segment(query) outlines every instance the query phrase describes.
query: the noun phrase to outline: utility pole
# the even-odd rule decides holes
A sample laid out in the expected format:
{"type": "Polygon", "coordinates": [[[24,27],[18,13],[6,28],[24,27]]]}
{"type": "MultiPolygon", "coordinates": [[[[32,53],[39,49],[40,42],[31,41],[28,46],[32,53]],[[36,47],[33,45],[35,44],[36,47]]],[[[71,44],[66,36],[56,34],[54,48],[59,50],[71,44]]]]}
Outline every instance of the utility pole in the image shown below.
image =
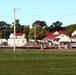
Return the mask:
{"type": "Polygon", "coordinates": [[[16,22],[15,24],[16,18],[16,9],[14,7],[14,44],[13,42],[14,48],[14,52],[15,50],[15,46],[16,46],[15,42],[16,34],[16,25],[15,27],[16,22]]]}

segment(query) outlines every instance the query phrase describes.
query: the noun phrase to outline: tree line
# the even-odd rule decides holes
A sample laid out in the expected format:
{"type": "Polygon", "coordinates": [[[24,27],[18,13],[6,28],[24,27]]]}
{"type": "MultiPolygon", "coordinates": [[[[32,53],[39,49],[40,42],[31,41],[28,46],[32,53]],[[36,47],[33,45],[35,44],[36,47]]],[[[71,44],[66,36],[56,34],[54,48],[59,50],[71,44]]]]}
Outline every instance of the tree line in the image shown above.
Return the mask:
{"type": "MultiPolygon", "coordinates": [[[[49,32],[53,32],[62,30],[65,31],[68,36],[71,36],[71,34],[75,29],[76,31],[76,24],[71,24],[64,27],[63,25],[62,27],[63,23],[59,21],[54,22],[49,26],[47,25],[45,21],[36,20],[32,25],[31,29],[30,26],[31,25],[22,25],[19,23],[19,19],[17,19],[15,20],[16,26],[16,32],[19,33],[25,33],[25,37],[27,40],[28,41],[30,40],[28,39],[33,39],[38,40],[36,39],[41,39],[45,36],[45,32],[48,31],[49,32]]],[[[3,21],[0,21],[0,38],[9,38],[9,35],[14,32],[14,22],[11,24],[9,24],[3,21]]]]}

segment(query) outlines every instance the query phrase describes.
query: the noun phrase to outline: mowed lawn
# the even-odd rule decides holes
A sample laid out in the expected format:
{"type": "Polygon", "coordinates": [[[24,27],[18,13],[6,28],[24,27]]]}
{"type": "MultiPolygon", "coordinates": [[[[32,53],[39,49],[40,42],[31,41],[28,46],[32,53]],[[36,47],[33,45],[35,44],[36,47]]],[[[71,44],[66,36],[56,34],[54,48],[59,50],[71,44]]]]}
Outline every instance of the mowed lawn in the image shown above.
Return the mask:
{"type": "Polygon", "coordinates": [[[40,50],[16,50],[15,52],[11,50],[0,50],[0,75],[76,75],[76,51],[69,51],[59,50],[61,51],[57,50],[53,50],[55,51],[51,50],[42,51],[40,50]]]}

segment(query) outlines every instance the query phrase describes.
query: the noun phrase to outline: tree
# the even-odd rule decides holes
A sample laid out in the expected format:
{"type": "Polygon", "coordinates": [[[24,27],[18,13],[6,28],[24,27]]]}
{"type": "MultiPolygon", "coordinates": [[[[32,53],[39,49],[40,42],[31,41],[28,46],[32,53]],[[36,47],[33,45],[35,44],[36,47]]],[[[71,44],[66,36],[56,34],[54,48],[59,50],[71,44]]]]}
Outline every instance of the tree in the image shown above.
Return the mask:
{"type": "Polygon", "coordinates": [[[27,39],[27,43],[29,40],[29,33],[30,29],[29,26],[24,26],[24,28],[25,38],[27,39]]]}
{"type": "Polygon", "coordinates": [[[62,22],[58,21],[55,22],[49,27],[51,32],[53,31],[55,31],[53,32],[58,31],[62,29],[61,24],[62,26],[62,22]]]}
{"type": "MultiPolygon", "coordinates": [[[[16,28],[16,32],[19,33],[19,32],[23,32],[24,28],[24,27],[25,26],[20,24],[18,19],[16,19],[15,21],[16,25],[15,23],[16,28]]],[[[13,23],[13,27],[11,29],[12,32],[14,32],[14,21],[13,23]]]]}
{"type": "Polygon", "coordinates": [[[34,27],[30,29],[29,36],[30,39],[36,39],[34,40],[41,39],[44,35],[45,37],[45,29],[39,25],[35,25],[37,26],[32,26],[34,27]]]}
{"type": "Polygon", "coordinates": [[[0,31],[0,38],[2,38],[2,31],[0,31]]]}
{"type": "Polygon", "coordinates": [[[7,24],[6,22],[2,21],[0,21],[0,30],[1,30],[5,28],[10,28],[11,26],[11,24],[7,24]]]}
{"type": "Polygon", "coordinates": [[[39,25],[44,28],[48,26],[47,25],[45,21],[42,21],[39,20],[35,21],[32,25],[32,26],[39,25]]]}
{"type": "Polygon", "coordinates": [[[2,33],[1,38],[9,38],[10,33],[11,35],[10,28],[6,28],[2,30],[2,33]]]}
{"type": "Polygon", "coordinates": [[[6,22],[2,21],[0,21],[0,38],[8,38],[9,37],[9,33],[12,33],[10,32],[11,24],[7,24],[6,22]]]}

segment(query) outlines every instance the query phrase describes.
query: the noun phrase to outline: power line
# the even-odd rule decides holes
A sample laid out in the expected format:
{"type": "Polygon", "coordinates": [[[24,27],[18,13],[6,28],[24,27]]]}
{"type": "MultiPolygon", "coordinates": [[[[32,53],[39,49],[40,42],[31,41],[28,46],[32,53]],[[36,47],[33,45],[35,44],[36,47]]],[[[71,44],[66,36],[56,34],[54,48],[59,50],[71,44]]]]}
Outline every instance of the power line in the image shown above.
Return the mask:
{"type": "Polygon", "coordinates": [[[32,14],[23,12],[17,11],[20,13],[27,15],[35,16],[42,17],[64,17],[69,16],[76,15],[76,13],[65,14],[61,15],[53,15],[55,16],[51,15],[44,15],[32,14]]]}
{"type": "MultiPolygon", "coordinates": [[[[33,14],[27,13],[20,11],[16,11],[25,15],[37,16],[40,17],[64,17],[69,16],[76,15],[76,13],[65,14],[59,15],[45,15],[33,14]]],[[[2,15],[0,17],[6,16],[7,15],[11,12],[13,12],[13,10],[12,10],[10,11],[9,11],[2,15]]]]}
{"type": "Polygon", "coordinates": [[[12,12],[14,11],[13,10],[9,11],[0,16],[1,17],[8,15],[11,11],[12,12]]]}

